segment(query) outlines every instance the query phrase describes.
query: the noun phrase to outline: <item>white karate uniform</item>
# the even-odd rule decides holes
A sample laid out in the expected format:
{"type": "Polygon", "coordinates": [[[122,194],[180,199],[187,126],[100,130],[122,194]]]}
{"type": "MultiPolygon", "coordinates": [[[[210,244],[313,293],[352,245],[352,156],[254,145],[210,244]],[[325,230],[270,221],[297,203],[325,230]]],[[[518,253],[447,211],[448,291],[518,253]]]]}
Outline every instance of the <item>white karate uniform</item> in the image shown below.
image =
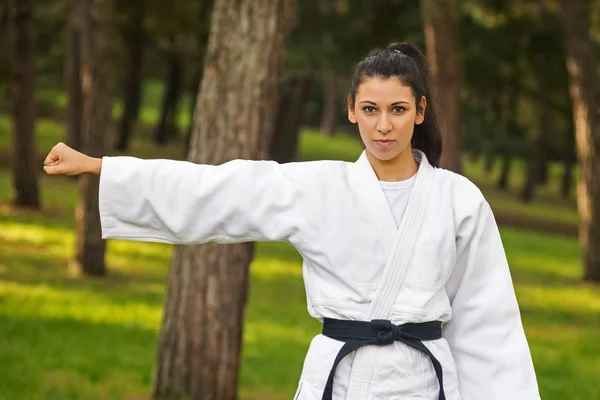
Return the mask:
{"type": "MultiPolygon", "coordinates": [[[[269,161],[235,160],[219,166],[201,165],[171,160],[142,160],[129,157],[104,157],[100,182],[100,214],[104,238],[187,244],[209,242],[288,241],[303,255],[303,272],[309,314],[314,317],[367,321],[386,318],[396,324],[411,322],[444,321],[443,339],[424,342],[443,366],[445,395],[448,400],[535,400],[540,398],[533,365],[523,328],[507,262],[499,233],[490,208],[479,190],[464,177],[430,165],[422,152],[415,151],[419,169],[412,182],[404,212],[398,225],[380,184],[364,152],[357,162],[322,161],[282,164],[269,161]]],[[[333,400],[400,400],[415,399],[438,400],[438,383],[430,358],[398,341],[388,346],[365,346],[343,359],[336,370],[333,400]]],[[[306,357],[295,398],[299,400],[320,400],[333,360],[343,343],[318,334],[312,341],[306,357]]]]}

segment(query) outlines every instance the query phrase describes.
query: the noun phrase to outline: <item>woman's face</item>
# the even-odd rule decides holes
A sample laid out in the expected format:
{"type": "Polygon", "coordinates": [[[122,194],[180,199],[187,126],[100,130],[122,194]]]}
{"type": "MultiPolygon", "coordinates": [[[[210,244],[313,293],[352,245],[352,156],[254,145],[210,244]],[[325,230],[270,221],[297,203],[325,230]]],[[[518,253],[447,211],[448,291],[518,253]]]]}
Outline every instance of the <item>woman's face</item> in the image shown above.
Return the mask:
{"type": "Polygon", "coordinates": [[[411,87],[402,83],[399,79],[394,77],[386,79],[376,78],[368,78],[359,85],[355,98],[354,107],[348,101],[348,117],[351,123],[357,123],[361,138],[368,152],[380,161],[390,161],[406,151],[412,152],[411,141],[414,131],[415,124],[419,124],[423,122],[426,103],[424,96],[421,102],[421,107],[417,109],[416,100],[411,87]]]}

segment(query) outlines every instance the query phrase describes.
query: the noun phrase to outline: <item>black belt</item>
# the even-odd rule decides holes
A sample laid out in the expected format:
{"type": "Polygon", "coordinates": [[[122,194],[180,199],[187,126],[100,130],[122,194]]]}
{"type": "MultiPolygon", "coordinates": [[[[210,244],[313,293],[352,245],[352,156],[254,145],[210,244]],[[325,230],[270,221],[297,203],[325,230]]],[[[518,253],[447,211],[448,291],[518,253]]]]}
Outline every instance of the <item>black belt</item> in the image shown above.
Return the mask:
{"type": "Polygon", "coordinates": [[[331,370],[323,393],[322,400],[332,400],[333,384],[336,367],[344,357],[365,345],[373,345],[382,346],[389,345],[396,341],[402,342],[408,346],[421,351],[430,357],[439,382],[439,393],[438,400],[446,400],[443,385],[443,376],[441,364],[421,341],[441,339],[442,335],[442,322],[436,321],[421,323],[409,323],[401,325],[394,325],[388,320],[373,320],[369,322],[331,319],[325,317],[322,334],[333,339],[346,342],[338,353],[331,370]]]}

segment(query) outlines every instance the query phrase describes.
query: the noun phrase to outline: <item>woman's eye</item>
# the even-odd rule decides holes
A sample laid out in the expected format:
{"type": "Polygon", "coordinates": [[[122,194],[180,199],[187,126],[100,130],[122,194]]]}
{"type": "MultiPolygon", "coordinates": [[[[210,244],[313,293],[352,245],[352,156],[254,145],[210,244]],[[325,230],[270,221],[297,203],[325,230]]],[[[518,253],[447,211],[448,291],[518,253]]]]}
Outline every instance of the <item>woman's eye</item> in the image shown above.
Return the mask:
{"type": "Polygon", "coordinates": [[[393,108],[393,112],[397,113],[401,113],[401,112],[405,111],[405,108],[400,106],[398,106],[393,108]]]}
{"type": "Polygon", "coordinates": [[[375,108],[371,106],[367,106],[363,107],[363,110],[367,113],[371,113],[375,111],[375,108]]]}

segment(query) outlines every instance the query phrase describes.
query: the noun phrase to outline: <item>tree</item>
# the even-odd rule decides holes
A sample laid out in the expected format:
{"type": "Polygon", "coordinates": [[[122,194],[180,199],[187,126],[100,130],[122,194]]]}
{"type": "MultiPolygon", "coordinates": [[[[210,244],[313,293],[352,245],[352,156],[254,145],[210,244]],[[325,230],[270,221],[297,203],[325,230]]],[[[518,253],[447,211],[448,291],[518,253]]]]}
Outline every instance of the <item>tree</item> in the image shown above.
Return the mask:
{"type": "Polygon", "coordinates": [[[169,137],[176,136],[177,122],[177,108],[181,95],[182,78],[184,73],[183,68],[182,57],[177,47],[174,42],[165,52],[165,58],[167,59],[166,72],[160,118],[154,133],[154,140],[156,144],[162,145],[166,144],[169,137]]]}
{"type": "Polygon", "coordinates": [[[425,34],[427,55],[431,69],[432,81],[432,94],[440,120],[440,126],[443,138],[443,151],[440,166],[458,173],[462,172],[461,151],[461,120],[462,104],[460,92],[462,85],[462,68],[459,49],[457,14],[454,0],[420,0],[421,8],[425,34]]]}
{"type": "Polygon", "coordinates": [[[337,106],[339,105],[337,101],[337,84],[335,71],[331,65],[325,65],[322,71],[323,101],[323,111],[320,130],[321,134],[325,137],[331,137],[334,135],[336,127],[337,106]]]}
{"type": "MultiPolygon", "coordinates": [[[[112,127],[112,111],[114,87],[112,65],[114,57],[112,48],[114,39],[111,22],[111,0],[82,0],[79,14],[81,31],[81,47],[82,107],[82,151],[93,157],[102,157],[108,148],[109,138],[112,127]]],[[[78,178],[80,193],[76,213],[77,249],[72,269],[90,275],[102,276],[106,274],[105,257],[105,241],[101,239],[101,232],[98,201],[99,177],[89,174],[78,178]]]]}
{"type": "Polygon", "coordinates": [[[35,77],[34,64],[33,2],[29,0],[12,0],[12,52],[13,56],[12,75],[13,103],[13,137],[12,154],[13,184],[15,191],[14,205],[22,207],[40,208],[37,175],[39,168],[36,164],[36,155],[34,139],[35,108],[34,91],[34,81],[35,77]]]}
{"type": "Polygon", "coordinates": [[[584,254],[584,280],[589,281],[600,282],[600,213],[600,153],[600,122],[599,105],[600,83],[596,68],[595,49],[590,36],[590,9],[587,1],[558,0],[559,14],[563,28],[565,49],[567,56],[566,62],[570,80],[570,94],[572,103],[577,152],[580,169],[578,188],[578,206],[580,217],[579,238],[584,254]]]}
{"type": "Polygon", "coordinates": [[[117,137],[115,144],[117,150],[124,151],[128,149],[131,136],[134,125],[137,120],[139,112],[142,88],[142,81],[143,75],[142,71],[144,51],[146,44],[146,34],[144,25],[145,9],[145,0],[137,0],[126,2],[118,2],[118,5],[124,8],[124,12],[127,16],[127,22],[123,28],[126,44],[128,56],[127,65],[127,70],[124,82],[124,108],[119,125],[117,137]]]}
{"type": "Polygon", "coordinates": [[[269,158],[281,163],[287,163],[295,160],[296,156],[298,140],[303,109],[309,93],[313,81],[307,77],[296,77],[290,79],[282,84],[276,120],[276,128],[271,140],[269,154],[269,158]]]}
{"type": "Polygon", "coordinates": [[[81,40],[83,16],[81,8],[84,4],[83,0],[71,0],[71,7],[68,25],[67,38],[66,73],[68,100],[67,135],[67,142],[69,146],[77,150],[81,151],[82,105],[81,62],[81,40]]]}
{"type": "MultiPolygon", "coordinates": [[[[295,4],[293,0],[217,0],[213,7],[212,20],[202,82],[196,108],[191,147],[187,160],[198,163],[219,164],[235,158],[254,159],[265,158],[273,131],[278,101],[278,91],[286,44],[295,4]]],[[[163,324],[159,342],[154,384],[154,397],[158,399],[172,399],[186,397],[214,400],[237,398],[237,384],[242,332],[242,325],[247,289],[248,267],[253,255],[253,244],[229,245],[212,244],[176,247],[169,276],[163,324]]]]}

